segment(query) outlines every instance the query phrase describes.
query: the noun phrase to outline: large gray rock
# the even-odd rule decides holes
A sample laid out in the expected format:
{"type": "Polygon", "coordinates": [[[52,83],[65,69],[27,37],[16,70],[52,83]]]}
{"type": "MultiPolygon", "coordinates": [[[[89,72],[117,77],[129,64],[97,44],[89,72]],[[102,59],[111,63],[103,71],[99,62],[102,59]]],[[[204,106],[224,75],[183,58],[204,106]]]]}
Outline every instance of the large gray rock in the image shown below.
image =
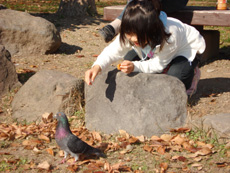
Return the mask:
{"type": "Polygon", "coordinates": [[[193,120],[188,124],[189,126],[199,128],[214,136],[218,136],[220,138],[226,138],[230,139],[230,113],[219,113],[221,114],[211,115],[206,115],[202,117],[197,118],[193,120]]]}
{"type": "Polygon", "coordinates": [[[3,45],[0,45],[0,96],[4,94],[14,88],[15,86],[20,85],[19,81],[18,80],[18,76],[17,76],[14,64],[11,61],[11,56],[9,52],[7,51],[3,45]]]}
{"type": "Polygon", "coordinates": [[[135,136],[144,135],[149,137],[153,135],[159,135],[168,132],[172,128],[180,127],[184,125],[186,120],[187,112],[186,106],[187,102],[187,97],[183,83],[177,79],[168,75],[156,74],[132,73],[131,75],[127,75],[119,71],[109,69],[112,70],[108,73],[105,72],[98,76],[92,86],[85,86],[86,111],[86,115],[85,119],[87,128],[91,130],[97,130],[108,134],[112,133],[116,133],[120,130],[124,130],[135,136]]]}
{"type": "Polygon", "coordinates": [[[16,94],[13,100],[12,105],[13,117],[21,121],[26,120],[29,122],[37,120],[40,120],[41,116],[46,112],[55,114],[60,111],[64,111],[67,115],[71,115],[78,110],[81,103],[83,99],[84,87],[84,81],[76,78],[68,74],[57,71],[47,70],[43,70],[38,72],[29,79],[21,88],[16,94]]]}
{"type": "Polygon", "coordinates": [[[60,47],[61,43],[61,39],[59,33],[54,25],[50,22],[40,17],[35,17],[25,12],[16,11],[8,9],[2,9],[0,12],[0,44],[3,44],[9,52],[13,55],[17,53],[20,54],[41,54],[52,53],[56,51],[60,47]]]}

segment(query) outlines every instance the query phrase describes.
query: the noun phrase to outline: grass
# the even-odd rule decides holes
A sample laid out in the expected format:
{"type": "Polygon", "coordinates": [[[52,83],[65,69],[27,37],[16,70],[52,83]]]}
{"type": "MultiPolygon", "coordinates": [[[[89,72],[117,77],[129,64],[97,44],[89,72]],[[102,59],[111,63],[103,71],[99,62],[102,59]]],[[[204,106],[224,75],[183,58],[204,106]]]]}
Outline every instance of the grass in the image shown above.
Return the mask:
{"type": "Polygon", "coordinates": [[[16,170],[20,172],[23,172],[24,171],[23,168],[20,168],[27,163],[27,159],[25,158],[16,159],[10,160],[13,158],[9,158],[9,161],[8,159],[6,160],[0,161],[0,172],[7,172],[11,171],[16,170]],[[14,162],[13,166],[12,164],[11,161],[12,162],[14,162]]]}
{"type": "Polygon", "coordinates": [[[8,8],[15,10],[22,11],[32,12],[37,13],[37,12],[44,13],[52,13],[56,12],[59,6],[60,0],[21,0],[17,1],[11,0],[0,0],[0,4],[2,4],[8,8]]]}
{"type": "MultiPolygon", "coordinates": [[[[230,149],[225,148],[226,144],[226,141],[220,141],[218,137],[218,136],[214,130],[213,129],[210,134],[210,131],[211,130],[207,131],[206,130],[199,128],[195,128],[190,131],[186,133],[186,134],[190,140],[194,140],[192,141],[196,142],[198,141],[203,142],[208,144],[212,144],[215,148],[216,152],[217,150],[218,152],[219,157],[225,157],[228,150],[230,150],[230,149]],[[212,136],[208,135],[211,134],[211,135],[212,136]]],[[[195,147],[197,147],[196,145],[195,147]]]]}

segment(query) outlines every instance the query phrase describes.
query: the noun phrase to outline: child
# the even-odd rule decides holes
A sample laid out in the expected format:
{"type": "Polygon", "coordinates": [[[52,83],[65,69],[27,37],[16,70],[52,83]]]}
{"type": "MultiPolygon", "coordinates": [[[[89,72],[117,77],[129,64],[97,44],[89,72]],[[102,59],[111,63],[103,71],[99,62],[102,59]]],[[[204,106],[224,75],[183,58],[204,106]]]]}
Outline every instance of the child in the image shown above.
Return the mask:
{"type": "Polygon", "coordinates": [[[102,71],[112,63],[123,58],[126,53],[132,49],[134,49],[141,60],[139,61],[131,61],[125,60],[120,64],[121,71],[128,74],[132,72],[155,73],[164,73],[178,78],[183,82],[189,95],[193,93],[196,89],[196,85],[200,75],[197,63],[196,55],[204,52],[205,48],[205,41],[198,31],[193,27],[183,23],[176,19],[167,17],[165,13],[162,14],[158,0],[133,0],[128,4],[123,16],[122,20],[120,33],[112,43],[105,48],[94,63],[91,69],[85,72],[85,80],[88,85],[92,85],[92,83],[100,71],[102,71]],[[192,85],[192,81],[194,82],[195,86],[192,85]],[[195,75],[194,77],[194,71],[196,71],[195,75]]]}
{"type": "MultiPolygon", "coordinates": [[[[102,36],[105,41],[106,42],[110,42],[119,32],[121,21],[125,8],[120,15],[113,21],[108,25],[99,30],[99,34],[102,36]]],[[[167,13],[169,13],[177,11],[182,9],[187,5],[188,1],[189,0],[160,0],[160,1],[162,5],[162,10],[167,13]]],[[[127,2],[131,1],[133,0],[127,0],[127,2]]]]}

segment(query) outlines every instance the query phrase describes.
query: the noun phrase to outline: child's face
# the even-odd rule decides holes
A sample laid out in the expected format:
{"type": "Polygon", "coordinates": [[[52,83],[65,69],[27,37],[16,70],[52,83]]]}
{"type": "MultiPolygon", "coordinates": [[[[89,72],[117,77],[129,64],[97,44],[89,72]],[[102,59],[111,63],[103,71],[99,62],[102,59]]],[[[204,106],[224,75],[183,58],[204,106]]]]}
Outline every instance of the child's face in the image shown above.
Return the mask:
{"type": "Polygon", "coordinates": [[[136,46],[140,47],[139,42],[138,44],[138,39],[136,35],[137,34],[125,34],[126,38],[132,43],[136,46]]]}
{"type": "MultiPolygon", "coordinates": [[[[142,47],[141,46],[138,41],[138,38],[136,34],[125,34],[126,38],[133,44],[138,47],[142,47]]],[[[146,40],[144,48],[147,44],[147,41],[146,40]]]]}

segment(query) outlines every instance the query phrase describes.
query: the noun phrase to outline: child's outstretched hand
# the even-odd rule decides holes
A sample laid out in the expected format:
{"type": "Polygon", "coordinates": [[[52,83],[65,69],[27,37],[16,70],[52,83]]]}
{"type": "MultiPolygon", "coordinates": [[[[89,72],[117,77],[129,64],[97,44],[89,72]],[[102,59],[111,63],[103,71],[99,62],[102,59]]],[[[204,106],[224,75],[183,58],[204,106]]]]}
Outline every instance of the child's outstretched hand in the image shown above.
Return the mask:
{"type": "Polygon", "coordinates": [[[101,70],[101,67],[98,65],[93,66],[91,69],[90,69],[85,72],[85,81],[88,85],[92,85],[92,83],[98,74],[101,70]]]}
{"type": "Polygon", "coordinates": [[[119,66],[118,70],[120,70],[125,73],[129,74],[129,73],[133,72],[134,68],[134,64],[130,61],[126,60],[122,62],[119,66]]]}

